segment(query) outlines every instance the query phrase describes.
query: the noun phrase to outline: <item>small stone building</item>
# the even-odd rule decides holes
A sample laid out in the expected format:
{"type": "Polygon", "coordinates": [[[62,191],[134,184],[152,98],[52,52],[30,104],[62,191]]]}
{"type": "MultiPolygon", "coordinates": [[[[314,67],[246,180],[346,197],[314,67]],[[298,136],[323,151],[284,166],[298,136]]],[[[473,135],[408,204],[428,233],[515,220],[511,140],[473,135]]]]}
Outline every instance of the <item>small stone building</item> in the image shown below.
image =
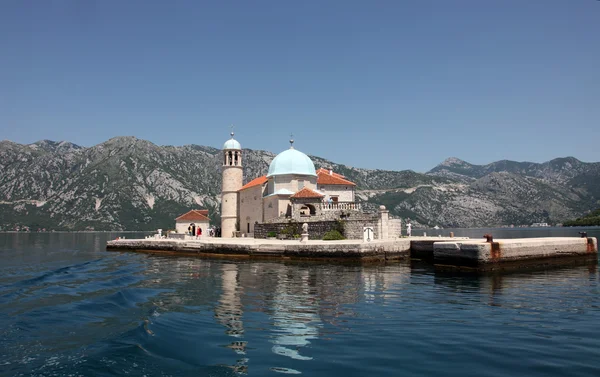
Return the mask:
{"type": "Polygon", "coordinates": [[[199,226],[202,230],[202,235],[207,235],[208,233],[209,223],[208,210],[192,210],[174,219],[176,222],[176,233],[187,234],[188,232],[188,227],[193,224],[197,230],[199,226]]]}

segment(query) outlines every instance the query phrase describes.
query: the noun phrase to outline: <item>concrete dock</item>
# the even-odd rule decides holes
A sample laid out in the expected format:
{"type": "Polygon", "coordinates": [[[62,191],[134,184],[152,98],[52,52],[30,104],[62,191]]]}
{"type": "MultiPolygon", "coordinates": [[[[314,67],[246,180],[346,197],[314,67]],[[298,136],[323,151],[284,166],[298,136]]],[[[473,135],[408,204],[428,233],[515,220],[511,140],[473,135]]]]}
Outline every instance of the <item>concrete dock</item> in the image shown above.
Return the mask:
{"type": "Polygon", "coordinates": [[[216,257],[307,259],[378,260],[395,260],[411,258],[417,258],[433,263],[437,268],[448,269],[481,270],[491,270],[532,265],[556,264],[567,263],[571,260],[597,260],[598,250],[597,240],[593,237],[580,238],[574,237],[534,238],[497,240],[492,242],[463,238],[417,237],[370,241],[352,240],[334,241],[312,240],[301,242],[297,240],[278,240],[243,238],[226,239],[207,237],[201,240],[189,239],[121,239],[107,242],[107,250],[136,251],[173,254],[188,254],[216,257]]]}
{"type": "Polygon", "coordinates": [[[433,262],[438,268],[447,269],[456,268],[466,270],[492,270],[524,266],[554,264],[566,264],[574,260],[597,260],[598,250],[597,239],[593,237],[578,238],[574,237],[549,237],[544,238],[507,239],[489,242],[476,240],[446,242],[434,242],[433,247],[433,262]]]}
{"type": "Polygon", "coordinates": [[[334,241],[310,240],[303,242],[296,240],[276,240],[245,238],[207,238],[200,240],[161,239],[116,240],[107,242],[107,250],[114,250],[146,251],[197,254],[209,256],[218,256],[260,258],[328,259],[381,260],[392,260],[410,258],[410,239],[406,238],[383,240],[374,240],[370,242],[364,242],[360,240],[348,240],[334,241]]]}

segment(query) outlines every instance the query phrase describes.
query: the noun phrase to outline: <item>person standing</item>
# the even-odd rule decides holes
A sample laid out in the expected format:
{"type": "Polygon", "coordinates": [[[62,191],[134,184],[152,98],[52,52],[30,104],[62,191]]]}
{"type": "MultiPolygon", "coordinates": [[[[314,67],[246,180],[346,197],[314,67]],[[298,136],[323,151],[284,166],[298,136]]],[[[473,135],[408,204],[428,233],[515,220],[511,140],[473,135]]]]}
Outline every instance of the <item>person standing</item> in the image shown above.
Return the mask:
{"type": "Polygon", "coordinates": [[[407,224],[407,236],[410,237],[411,237],[412,225],[409,221],[407,224]]]}
{"type": "Polygon", "coordinates": [[[202,230],[200,226],[198,226],[196,235],[196,239],[199,239],[200,238],[202,234],[202,230]]]}

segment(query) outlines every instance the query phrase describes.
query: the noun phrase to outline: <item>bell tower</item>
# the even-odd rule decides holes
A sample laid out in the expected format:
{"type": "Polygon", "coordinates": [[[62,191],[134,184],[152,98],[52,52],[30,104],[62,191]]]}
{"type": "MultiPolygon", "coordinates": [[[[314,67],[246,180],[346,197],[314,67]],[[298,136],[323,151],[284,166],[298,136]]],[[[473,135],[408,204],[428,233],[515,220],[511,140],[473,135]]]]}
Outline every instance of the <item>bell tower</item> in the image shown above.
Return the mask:
{"type": "Polygon", "coordinates": [[[242,188],[243,184],[242,151],[240,143],[234,139],[234,133],[232,130],[230,139],[226,141],[223,147],[222,182],[221,209],[221,234],[223,238],[233,238],[239,218],[238,190],[242,188]]]}

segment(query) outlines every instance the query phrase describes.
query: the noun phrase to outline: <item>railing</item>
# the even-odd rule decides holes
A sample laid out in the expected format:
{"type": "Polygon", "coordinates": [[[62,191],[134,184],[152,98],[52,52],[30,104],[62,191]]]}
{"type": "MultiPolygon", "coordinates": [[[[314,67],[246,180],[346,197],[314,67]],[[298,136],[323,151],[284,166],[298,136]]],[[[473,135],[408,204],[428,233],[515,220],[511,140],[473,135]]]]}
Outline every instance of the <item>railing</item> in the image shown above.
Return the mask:
{"type": "Polygon", "coordinates": [[[360,203],[352,202],[333,202],[331,203],[321,203],[319,204],[319,208],[323,211],[348,210],[357,210],[355,211],[361,210],[361,205],[360,203]]]}

